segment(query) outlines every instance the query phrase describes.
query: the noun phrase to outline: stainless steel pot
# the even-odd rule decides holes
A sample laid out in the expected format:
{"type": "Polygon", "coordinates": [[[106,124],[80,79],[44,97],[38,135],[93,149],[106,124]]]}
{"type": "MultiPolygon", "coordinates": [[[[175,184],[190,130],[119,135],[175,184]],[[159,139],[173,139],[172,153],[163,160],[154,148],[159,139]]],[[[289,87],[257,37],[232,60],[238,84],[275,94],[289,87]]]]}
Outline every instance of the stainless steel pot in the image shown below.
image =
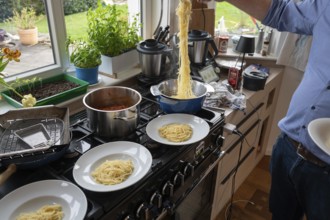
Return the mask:
{"type": "Polygon", "coordinates": [[[214,92],[213,87],[209,85],[195,80],[191,80],[192,91],[196,96],[195,98],[185,99],[181,99],[173,98],[172,96],[177,94],[178,87],[176,79],[170,79],[162,82],[157,85],[151,86],[150,90],[153,95],[157,97],[161,108],[164,112],[169,113],[186,113],[193,114],[201,110],[206,97],[207,93],[214,92]]]}
{"type": "Polygon", "coordinates": [[[90,129],[100,136],[109,138],[118,137],[123,137],[128,134],[134,131],[138,123],[140,110],[139,105],[142,99],[142,97],[139,92],[130,88],[117,86],[111,86],[94,90],[88,93],[84,96],[83,101],[87,111],[87,117],[89,120],[89,125],[90,129]],[[115,109],[120,106],[123,106],[117,110],[101,110],[103,109],[110,108],[115,109]]]}
{"type": "Polygon", "coordinates": [[[138,53],[139,51],[139,59],[142,72],[146,77],[153,78],[165,75],[166,73],[171,74],[172,71],[174,66],[174,61],[172,53],[172,49],[169,49],[165,44],[155,41],[157,40],[152,39],[148,39],[138,44],[137,49],[138,53]],[[167,56],[170,62],[166,67],[166,60],[167,56]]]}

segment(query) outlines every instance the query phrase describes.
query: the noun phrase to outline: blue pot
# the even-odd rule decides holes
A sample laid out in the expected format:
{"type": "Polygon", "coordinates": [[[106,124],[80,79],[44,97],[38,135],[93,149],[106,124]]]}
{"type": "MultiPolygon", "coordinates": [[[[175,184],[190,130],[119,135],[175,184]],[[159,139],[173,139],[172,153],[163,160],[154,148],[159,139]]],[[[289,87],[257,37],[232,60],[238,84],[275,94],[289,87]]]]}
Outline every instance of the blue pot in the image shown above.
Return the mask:
{"type": "Polygon", "coordinates": [[[206,97],[206,93],[214,91],[212,87],[204,83],[193,80],[191,82],[193,92],[196,96],[196,98],[186,99],[178,99],[170,97],[177,93],[177,79],[171,79],[162,82],[157,85],[151,86],[150,90],[153,95],[157,97],[159,103],[162,110],[167,113],[185,113],[192,114],[196,113],[201,110],[206,97]]]}
{"type": "Polygon", "coordinates": [[[98,83],[98,70],[99,66],[95,67],[89,68],[83,68],[75,67],[76,69],[76,76],[77,78],[87,82],[91,85],[94,84],[98,83]]]}

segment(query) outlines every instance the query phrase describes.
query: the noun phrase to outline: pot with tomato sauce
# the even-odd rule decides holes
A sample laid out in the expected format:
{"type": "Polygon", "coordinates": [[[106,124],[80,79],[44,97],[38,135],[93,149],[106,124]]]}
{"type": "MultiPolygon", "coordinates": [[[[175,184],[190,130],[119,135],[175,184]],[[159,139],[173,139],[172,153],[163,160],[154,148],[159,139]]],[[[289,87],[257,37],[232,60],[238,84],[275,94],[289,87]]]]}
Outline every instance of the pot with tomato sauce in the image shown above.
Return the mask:
{"type": "Polygon", "coordinates": [[[86,108],[87,113],[87,117],[89,120],[89,126],[92,131],[97,135],[103,137],[111,138],[118,137],[123,137],[128,134],[134,131],[138,125],[139,117],[140,106],[139,105],[142,99],[141,94],[135,90],[127,87],[115,86],[111,86],[109,87],[99,88],[88,93],[84,96],[83,101],[86,108]]]}

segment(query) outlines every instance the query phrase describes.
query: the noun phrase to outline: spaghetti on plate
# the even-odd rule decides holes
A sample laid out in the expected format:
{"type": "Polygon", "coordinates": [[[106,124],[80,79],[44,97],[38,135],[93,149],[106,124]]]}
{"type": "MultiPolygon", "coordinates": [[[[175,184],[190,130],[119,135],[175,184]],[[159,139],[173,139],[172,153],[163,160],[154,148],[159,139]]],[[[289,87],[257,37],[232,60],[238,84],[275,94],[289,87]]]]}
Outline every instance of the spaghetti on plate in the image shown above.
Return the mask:
{"type": "Polygon", "coordinates": [[[131,160],[107,160],[100,165],[92,172],[92,176],[96,182],[105,185],[113,185],[121,183],[125,181],[132,173],[134,169],[134,168],[133,164],[131,160]]]}

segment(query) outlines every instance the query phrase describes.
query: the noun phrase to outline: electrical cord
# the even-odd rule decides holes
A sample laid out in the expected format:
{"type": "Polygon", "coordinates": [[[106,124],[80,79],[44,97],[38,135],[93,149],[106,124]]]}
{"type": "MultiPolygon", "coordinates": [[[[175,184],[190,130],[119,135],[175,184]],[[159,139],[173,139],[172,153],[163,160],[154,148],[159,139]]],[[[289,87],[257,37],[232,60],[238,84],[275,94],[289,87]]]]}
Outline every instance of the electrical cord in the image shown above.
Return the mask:
{"type": "Polygon", "coordinates": [[[227,205],[225,212],[225,220],[227,220],[228,216],[227,215],[228,210],[231,205],[232,207],[234,203],[243,202],[244,202],[248,203],[252,205],[257,205],[255,203],[249,200],[236,200],[231,203],[232,204],[227,205]]]}
{"type": "Polygon", "coordinates": [[[230,220],[231,218],[232,213],[233,199],[235,191],[235,184],[236,176],[239,165],[239,164],[241,157],[242,151],[244,140],[244,136],[239,130],[235,129],[233,130],[233,134],[235,134],[239,136],[241,140],[239,151],[238,159],[234,172],[232,180],[231,197],[229,205],[229,214],[227,218],[226,216],[226,220],[230,220]]]}

